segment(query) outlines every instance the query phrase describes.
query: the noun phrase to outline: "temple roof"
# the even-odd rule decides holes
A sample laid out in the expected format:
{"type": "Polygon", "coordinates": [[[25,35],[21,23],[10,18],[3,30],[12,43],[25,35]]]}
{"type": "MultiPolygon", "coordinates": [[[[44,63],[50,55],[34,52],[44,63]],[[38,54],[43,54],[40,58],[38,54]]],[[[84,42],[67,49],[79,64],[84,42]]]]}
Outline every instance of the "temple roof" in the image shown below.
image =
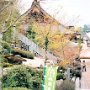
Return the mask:
{"type": "Polygon", "coordinates": [[[50,23],[54,22],[58,24],[59,25],[61,25],[66,28],[66,26],[65,26],[58,21],[46,12],[40,5],[40,1],[38,0],[34,0],[32,3],[31,7],[28,11],[27,13],[28,19],[32,19],[40,23],[50,23]]]}

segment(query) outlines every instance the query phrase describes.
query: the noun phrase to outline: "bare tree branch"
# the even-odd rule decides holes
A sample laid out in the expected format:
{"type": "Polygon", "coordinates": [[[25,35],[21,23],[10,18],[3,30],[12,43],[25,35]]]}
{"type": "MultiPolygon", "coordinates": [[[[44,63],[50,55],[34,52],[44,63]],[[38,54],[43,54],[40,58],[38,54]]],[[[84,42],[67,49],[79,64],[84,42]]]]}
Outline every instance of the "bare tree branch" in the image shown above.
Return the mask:
{"type": "Polygon", "coordinates": [[[28,13],[28,11],[31,11],[30,10],[29,8],[27,12],[26,10],[26,12],[16,18],[16,20],[12,22],[12,23],[9,27],[5,28],[7,29],[2,32],[3,33],[4,33],[10,28],[17,23],[18,20],[19,22],[19,18],[20,19],[28,13]]]}
{"type": "Polygon", "coordinates": [[[10,2],[1,9],[0,10],[0,14],[7,8],[12,4],[13,4],[13,2],[17,1],[15,0],[10,0],[12,1],[8,1],[10,2]]]}

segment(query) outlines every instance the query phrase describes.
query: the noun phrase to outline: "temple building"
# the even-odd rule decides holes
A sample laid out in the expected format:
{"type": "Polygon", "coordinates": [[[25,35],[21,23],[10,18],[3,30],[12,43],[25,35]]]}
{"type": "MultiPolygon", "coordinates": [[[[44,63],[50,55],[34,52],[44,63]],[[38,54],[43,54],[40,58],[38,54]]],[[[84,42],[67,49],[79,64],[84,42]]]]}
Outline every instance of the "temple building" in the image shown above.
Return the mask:
{"type": "Polygon", "coordinates": [[[22,29],[27,30],[28,28],[28,26],[31,22],[31,24],[36,23],[38,27],[42,28],[43,30],[47,28],[48,27],[46,26],[51,27],[47,29],[54,31],[59,30],[63,32],[68,28],[62,24],[53,17],[46,12],[40,5],[40,1],[38,0],[34,0],[32,3],[31,7],[27,12],[27,13],[24,18],[22,22],[22,24],[24,28],[22,29]]]}

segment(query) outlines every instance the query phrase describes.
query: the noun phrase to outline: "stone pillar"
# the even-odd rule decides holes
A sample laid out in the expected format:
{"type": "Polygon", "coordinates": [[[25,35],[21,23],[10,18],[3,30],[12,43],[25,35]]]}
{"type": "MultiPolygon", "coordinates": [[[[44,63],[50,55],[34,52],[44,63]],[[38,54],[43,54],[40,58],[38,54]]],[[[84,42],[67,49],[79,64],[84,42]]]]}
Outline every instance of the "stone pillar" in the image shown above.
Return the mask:
{"type": "Polygon", "coordinates": [[[70,68],[68,68],[67,71],[67,76],[70,80],[70,68]]]}

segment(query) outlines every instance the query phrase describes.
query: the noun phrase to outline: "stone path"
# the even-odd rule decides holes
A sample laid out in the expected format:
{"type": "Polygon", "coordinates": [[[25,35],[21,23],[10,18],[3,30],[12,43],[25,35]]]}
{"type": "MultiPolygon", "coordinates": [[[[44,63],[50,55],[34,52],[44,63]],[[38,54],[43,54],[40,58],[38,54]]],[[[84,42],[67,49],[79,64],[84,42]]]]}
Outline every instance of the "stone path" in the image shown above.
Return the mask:
{"type": "MultiPolygon", "coordinates": [[[[81,87],[80,89],[79,87],[79,82],[78,84],[79,80],[76,81],[76,90],[90,90],[90,59],[84,59],[86,62],[87,67],[87,71],[86,72],[82,72],[81,87]]],[[[82,59],[81,61],[83,61],[82,59]]]]}
{"type": "MultiPolygon", "coordinates": [[[[86,70],[87,68],[86,72],[82,72],[81,86],[81,89],[79,86],[79,82],[78,84],[79,80],[77,78],[76,85],[76,90],[90,90],[90,59],[85,59],[81,59],[81,63],[83,60],[85,60],[86,64],[86,70]]],[[[86,43],[84,43],[81,53],[81,55],[79,56],[83,57],[83,56],[88,58],[89,56],[90,58],[90,47],[87,47],[86,43]]]]}

